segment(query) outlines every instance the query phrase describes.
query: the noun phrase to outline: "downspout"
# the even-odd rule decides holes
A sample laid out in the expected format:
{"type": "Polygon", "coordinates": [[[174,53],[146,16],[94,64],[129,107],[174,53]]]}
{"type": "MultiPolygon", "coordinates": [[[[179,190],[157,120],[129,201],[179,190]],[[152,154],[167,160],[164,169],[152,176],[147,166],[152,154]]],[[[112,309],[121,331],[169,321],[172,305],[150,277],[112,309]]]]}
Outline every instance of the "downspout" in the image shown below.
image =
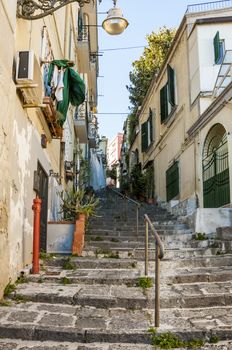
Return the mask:
{"type": "MultiPolygon", "coordinates": [[[[198,183],[197,168],[197,160],[196,151],[197,153],[196,145],[196,141],[197,143],[200,142],[196,140],[196,137],[194,140],[194,164],[195,180],[195,190],[196,206],[198,209],[199,205],[199,200],[197,192],[198,183]]],[[[199,138],[199,135],[198,136],[199,138]]]]}

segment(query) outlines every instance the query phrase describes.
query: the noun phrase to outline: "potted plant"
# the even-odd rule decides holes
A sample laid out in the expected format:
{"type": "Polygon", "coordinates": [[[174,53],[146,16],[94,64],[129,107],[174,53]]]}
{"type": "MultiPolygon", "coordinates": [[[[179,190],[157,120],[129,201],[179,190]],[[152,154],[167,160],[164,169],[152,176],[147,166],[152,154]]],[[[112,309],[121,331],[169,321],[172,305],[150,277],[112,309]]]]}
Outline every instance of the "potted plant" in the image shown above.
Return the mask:
{"type": "Polygon", "coordinates": [[[135,165],[131,173],[132,191],[132,192],[135,197],[136,198],[142,201],[144,201],[146,196],[146,188],[145,177],[141,170],[141,168],[139,164],[137,165],[135,165]]]}
{"type": "Polygon", "coordinates": [[[145,173],[145,177],[146,195],[147,203],[152,204],[154,203],[154,171],[153,166],[149,166],[146,170],[145,173]]]}
{"type": "Polygon", "coordinates": [[[64,220],[71,220],[75,221],[75,229],[73,238],[72,249],[72,253],[81,256],[84,245],[84,239],[86,219],[90,216],[94,216],[96,213],[96,208],[99,202],[99,200],[92,194],[86,193],[85,189],[81,189],[77,191],[72,189],[60,192],[61,203],[60,208],[61,206],[61,213],[63,214],[64,220]]]}

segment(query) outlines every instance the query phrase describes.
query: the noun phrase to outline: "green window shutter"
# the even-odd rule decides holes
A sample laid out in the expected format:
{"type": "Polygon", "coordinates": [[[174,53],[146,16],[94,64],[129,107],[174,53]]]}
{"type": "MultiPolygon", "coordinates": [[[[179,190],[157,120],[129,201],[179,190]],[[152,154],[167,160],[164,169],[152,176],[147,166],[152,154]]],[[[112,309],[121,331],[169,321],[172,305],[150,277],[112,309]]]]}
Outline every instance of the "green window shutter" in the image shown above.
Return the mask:
{"type": "Polygon", "coordinates": [[[167,201],[171,200],[179,194],[179,169],[178,162],[175,162],[166,172],[166,185],[167,201]]]}
{"type": "Polygon", "coordinates": [[[214,50],[215,62],[216,64],[219,60],[220,56],[220,39],[219,32],[218,30],[214,38],[214,50]]]}
{"type": "Polygon", "coordinates": [[[167,83],[160,91],[160,109],[161,119],[161,123],[163,123],[168,116],[168,106],[167,91],[168,93],[167,87],[167,83]]]}
{"type": "Polygon", "coordinates": [[[168,80],[168,99],[171,106],[175,106],[175,73],[171,66],[169,65],[167,66],[168,80]]]}
{"type": "Polygon", "coordinates": [[[82,33],[83,27],[83,14],[81,9],[78,14],[78,34],[82,33]]]}
{"type": "Polygon", "coordinates": [[[150,136],[150,140],[152,143],[153,139],[153,114],[151,108],[149,110],[149,122],[150,136]]]}
{"type": "Polygon", "coordinates": [[[146,122],[141,125],[141,144],[142,152],[144,152],[148,147],[148,123],[146,122]]]}

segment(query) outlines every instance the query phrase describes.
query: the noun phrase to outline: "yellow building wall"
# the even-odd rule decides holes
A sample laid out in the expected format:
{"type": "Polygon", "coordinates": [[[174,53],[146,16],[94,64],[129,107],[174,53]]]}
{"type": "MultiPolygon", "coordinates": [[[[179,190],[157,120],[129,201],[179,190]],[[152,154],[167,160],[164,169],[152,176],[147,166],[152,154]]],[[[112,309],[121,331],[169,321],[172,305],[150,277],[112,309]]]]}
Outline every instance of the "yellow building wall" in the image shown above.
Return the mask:
{"type": "MultiPolygon", "coordinates": [[[[38,116],[39,108],[24,109],[20,98],[16,91],[16,86],[14,81],[16,56],[16,51],[33,49],[39,62],[41,57],[42,37],[43,26],[47,27],[55,59],[68,58],[74,58],[74,42],[72,37],[71,50],[69,50],[69,40],[71,33],[71,6],[76,16],[79,4],[70,5],[58,11],[54,15],[35,21],[28,21],[16,18],[16,0],[1,0],[0,5],[0,34],[4,33],[4,40],[0,40],[0,98],[1,102],[0,125],[0,243],[0,298],[2,297],[3,291],[10,278],[14,281],[19,273],[24,267],[32,265],[33,216],[32,205],[35,194],[33,187],[34,172],[37,168],[37,164],[39,161],[48,176],[50,169],[58,173],[60,169],[60,140],[52,139],[44,150],[41,146],[41,135],[45,132],[38,116]],[[66,23],[68,30],[64,31],[66,23]],[[66,56],[71,52],[71,57],[66,56]]],[[[68,116],[72,122],[72,140],[74,144],[74,130],[72,116],[68,116]]]]}

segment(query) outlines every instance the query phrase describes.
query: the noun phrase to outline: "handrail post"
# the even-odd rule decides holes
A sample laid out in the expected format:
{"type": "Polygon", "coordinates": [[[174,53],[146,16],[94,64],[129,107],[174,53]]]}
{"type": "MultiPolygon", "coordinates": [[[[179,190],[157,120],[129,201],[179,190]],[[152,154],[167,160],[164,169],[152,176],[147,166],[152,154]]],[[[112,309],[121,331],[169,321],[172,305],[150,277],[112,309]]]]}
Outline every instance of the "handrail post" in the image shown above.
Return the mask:
{"type": "Polygon", "coordinates": [[[138,228],[139,224],[139,209],[137,205],[136,208],[136,228],[137,240],[139,236],[139,226],[138,228]]]}
{"type": "Polygon", "coordinates": [[[126,221],[128,221],[128,201],[127,200],[125,201],[126,211],[125,209],[126,217],[126,221]]]}
{"type": "Polygon", "coordinates": [[[155,327],[159,327],[160,321],[160,261],[159,257],[160,253],[160,249],[158,244],[156,240],[156,257],[155,276],[155,327]]]}
{"type": "Polygon", "coordinates": [[[148,228],[148,223],[146,220],[145,225],[145,276],[149,275],[148,274],[148,234],[149,226],[148,228]]]}

